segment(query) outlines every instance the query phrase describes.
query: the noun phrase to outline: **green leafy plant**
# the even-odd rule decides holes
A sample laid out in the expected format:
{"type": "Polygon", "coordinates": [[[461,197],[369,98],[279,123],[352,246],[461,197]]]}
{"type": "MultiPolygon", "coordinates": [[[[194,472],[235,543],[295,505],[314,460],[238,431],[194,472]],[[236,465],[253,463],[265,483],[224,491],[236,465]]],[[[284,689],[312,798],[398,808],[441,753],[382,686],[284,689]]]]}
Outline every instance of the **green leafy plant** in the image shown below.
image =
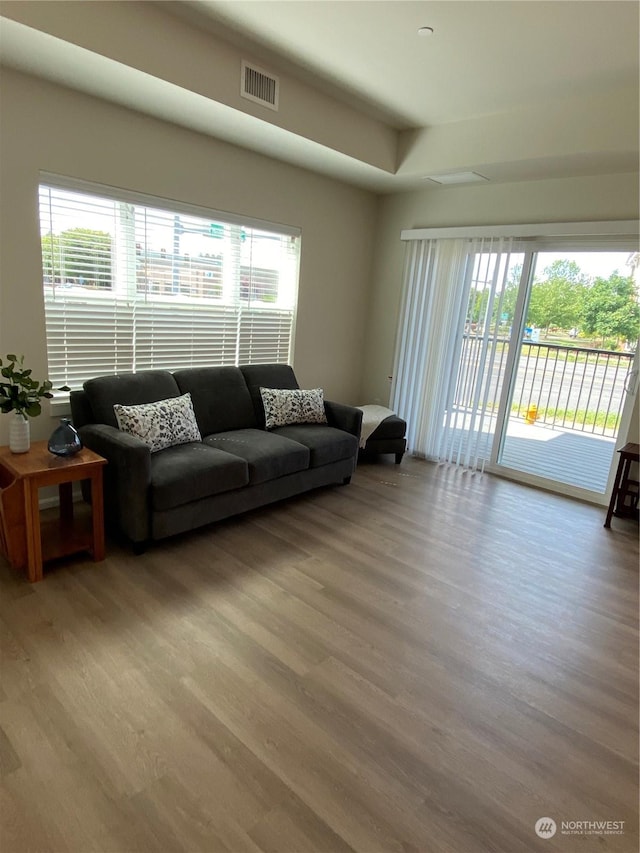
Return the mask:
{"type": "MultiPolygon", "coordinates": [[[[24,356],[9,354],[4,361],[0,357],[0,412],[7,413],[14,411],[18,413],[25,419],[40,415],[42,410],[41,403],[42,398],[52,398],[53,384],[48,380],[40,382],[31,377],[32,370],[24,368],[24,356]]],[[[66,385],[56,390],[70,390],[66,385]]]]}

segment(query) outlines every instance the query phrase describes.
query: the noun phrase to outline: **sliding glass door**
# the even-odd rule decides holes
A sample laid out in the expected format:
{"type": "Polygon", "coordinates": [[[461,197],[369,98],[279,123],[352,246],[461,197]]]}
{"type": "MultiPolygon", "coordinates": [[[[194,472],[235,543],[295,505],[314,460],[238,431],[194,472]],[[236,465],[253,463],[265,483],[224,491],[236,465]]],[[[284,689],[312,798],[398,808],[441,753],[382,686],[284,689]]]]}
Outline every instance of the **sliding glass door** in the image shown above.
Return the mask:
{"type": "Polygon", "coordinates": [[[455,465],[466,471],[490,470],[531,483],[603,503],[619,431],[626,436],[634,382],[634,359],[640,325],[638,290],[640,254],[633,251],[634,237],[618,236],[615,227],[631,235],[637,225],[593,224],[593,238],[582,235],[581,226],[565,226],[575,237],[538,234],[544,226],[524,226],[510,229],[515,236],[496,236],[494,229],[479,229],[488,236],[474,236],[461,229],[428,229],[405,233],[408,244],[390,405],[408,422],[407,438],[410,452],[428,459],[455,465]]]}
{"type": "Polygon", "coordinates": [[[562,484],[592,497],[605,495],[618,433],[621,426],[638,335],[638,315],[636,290],[627,252],[564,252],[533,253],[529,278],[521,282],[524,321],[519,325],[505,406],[501,440],[495,444],[495,466],[528,475],[532,482],[562,484]]]}

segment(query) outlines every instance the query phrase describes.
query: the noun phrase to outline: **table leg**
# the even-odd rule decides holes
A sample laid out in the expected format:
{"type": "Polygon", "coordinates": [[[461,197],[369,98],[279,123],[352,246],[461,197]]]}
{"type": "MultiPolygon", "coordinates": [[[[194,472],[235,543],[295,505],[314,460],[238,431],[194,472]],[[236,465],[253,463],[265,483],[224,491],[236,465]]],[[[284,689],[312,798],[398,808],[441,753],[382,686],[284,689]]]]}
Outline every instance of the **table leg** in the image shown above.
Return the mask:
{"type": "Polygon", "coordinates": [[[625,505],[625,499],[629,494],[630,496],[629,487],[631,480],[631,474],[632,458],[626,458],[618,491],[618,496],[616,504],[614,508],[614,515],[619,516],[626,516],[631,508],[631,506],[627,507],[625,505]]]}
{"type": "Polygon", "coordinates": [[[606,528],[610,528],[612,518],[618,497],[619,492],[623,477],[625,462],[624,456],[620,455],[609,505],[604,526],[606,528]]]}
{"type": "Polygon", "coordinates": [[[93,531],[92,542],[92,552],[93,560],[97,562],[105,559],[104,515],[102,473],[102,468],[98,468],[91,478],[92,527],[93,531]]]}
{"type": "Polygon", "coordinates": [[[38,487],[27,478],[24,482],[24,493],[25,521],[27,545],[27,578],[31,583],[43,580],[42,548],[41,539],[39,493],[38,487]]]}

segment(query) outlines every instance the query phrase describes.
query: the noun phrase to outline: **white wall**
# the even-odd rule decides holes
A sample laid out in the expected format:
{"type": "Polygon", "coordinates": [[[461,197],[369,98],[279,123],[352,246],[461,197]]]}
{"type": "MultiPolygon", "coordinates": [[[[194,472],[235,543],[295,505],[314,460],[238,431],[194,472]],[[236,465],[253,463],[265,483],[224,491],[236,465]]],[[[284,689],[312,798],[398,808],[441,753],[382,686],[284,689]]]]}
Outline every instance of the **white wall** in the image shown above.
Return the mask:
{"type": "MultiPolygon", "coordinates": [[[[381,198],[341,183],[31,77],[4,69],[0,77],[2,117],[0,134],[0,355],[13,350],[24,353],[37,378],[46,376],[47,368],[37,212],[37,188],[39,169],[298,226],[303,230],[298,320],[295,345],[295,367],[302,385],[325,387],[328,396],[351,403],[388,401],[403,263],[402,229],[422,226],[623,219],[638,218],[638,175],[623,174],[441,189],[397,194],[381,198]]],[[[31,425],[35,438],[47,438],[55,422],[45,414],[31,425]]],[[[7,420],[0,417],[0,444],[8,441],[7,420]]]]}
{"type": "MultiPolygon", "coordinates": [[[[0,132],[0,354],[23,353],[36,378],[46,377],[47,365],[37,198],[39,169],[64,175],[302,227],[302,250],[294,364],[302,387],[323,387],[330,398],[354,403],[358,402],[377,200],[373,194],[79,93],[13,71],[3,70],[0,80],[1,125],[0,132]]],[[[46,414],[32,421],[32,438],[47,438],[56,422],[46,414]]],[[[7,418],[0,418],[0,445],[8,442],[7,418]]]]}
{"type": "Polygon", "coordinates": [[[423,227],[588,221],[602,221],[638,218],[638,174],[616,174],[599,176],[581,177],[429,190],[392,195],[382,198],[379,209],[368,319],[362,389],[363,400],[388,405],[398,315],[403,271],[404,247],[399,235],[403,229],[423,227]]]}
{"type": "MultiPolygon", "coordinates": [[[[397,132],[382,121],[374,119],[278,69],[280,92],[278,111],[271,111],[240,96],[240,60],[254,61],[260,68],[264,63],[254,58],[248,45],[240,49],[203,28],[200,13],[195,15],[198,22],[195,26],[182,19],[191,15],[183,3],[122,2],[62,0],[47,2],[2,0],[3,59],[9,66],[141,111],[153,113],[202,131],[229,114],[225,108],[232,108],[235,124],[242,113],[259,118],[264,137],[270,126],[285,128],[298,138],[298,147],[305,138],[390,172],[395,169],[397,153],[397,132]],[[181,99],[181,110],[166,112],[175,95],[181,99]],[[206,99],[206,106],[195,100],[195,96],[206,99]]],[[[266,72],[275,71],[267,63],[266,72]]]]}

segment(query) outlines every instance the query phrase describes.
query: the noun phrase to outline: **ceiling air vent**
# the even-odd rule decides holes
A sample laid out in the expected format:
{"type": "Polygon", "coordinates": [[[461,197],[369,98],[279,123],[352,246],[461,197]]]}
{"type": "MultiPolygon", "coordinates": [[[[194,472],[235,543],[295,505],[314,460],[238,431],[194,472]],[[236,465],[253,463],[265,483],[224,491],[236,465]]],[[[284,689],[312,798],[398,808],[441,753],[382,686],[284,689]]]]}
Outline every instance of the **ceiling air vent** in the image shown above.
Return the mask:
{"type": "Polygon", "coordinates": [[[242,65],[241,96],[273,110],[278,110],[279,88],[279,79],[273,75],[243,60],[242,65]]]}
{"type": "Polygon", "coordinates": [[[489,181],[489,179],[473,171],[462,171],[458,172],[426,176],[422,180],[428,180],[437,184],[444,185],[464,184],[489,181]]]}

